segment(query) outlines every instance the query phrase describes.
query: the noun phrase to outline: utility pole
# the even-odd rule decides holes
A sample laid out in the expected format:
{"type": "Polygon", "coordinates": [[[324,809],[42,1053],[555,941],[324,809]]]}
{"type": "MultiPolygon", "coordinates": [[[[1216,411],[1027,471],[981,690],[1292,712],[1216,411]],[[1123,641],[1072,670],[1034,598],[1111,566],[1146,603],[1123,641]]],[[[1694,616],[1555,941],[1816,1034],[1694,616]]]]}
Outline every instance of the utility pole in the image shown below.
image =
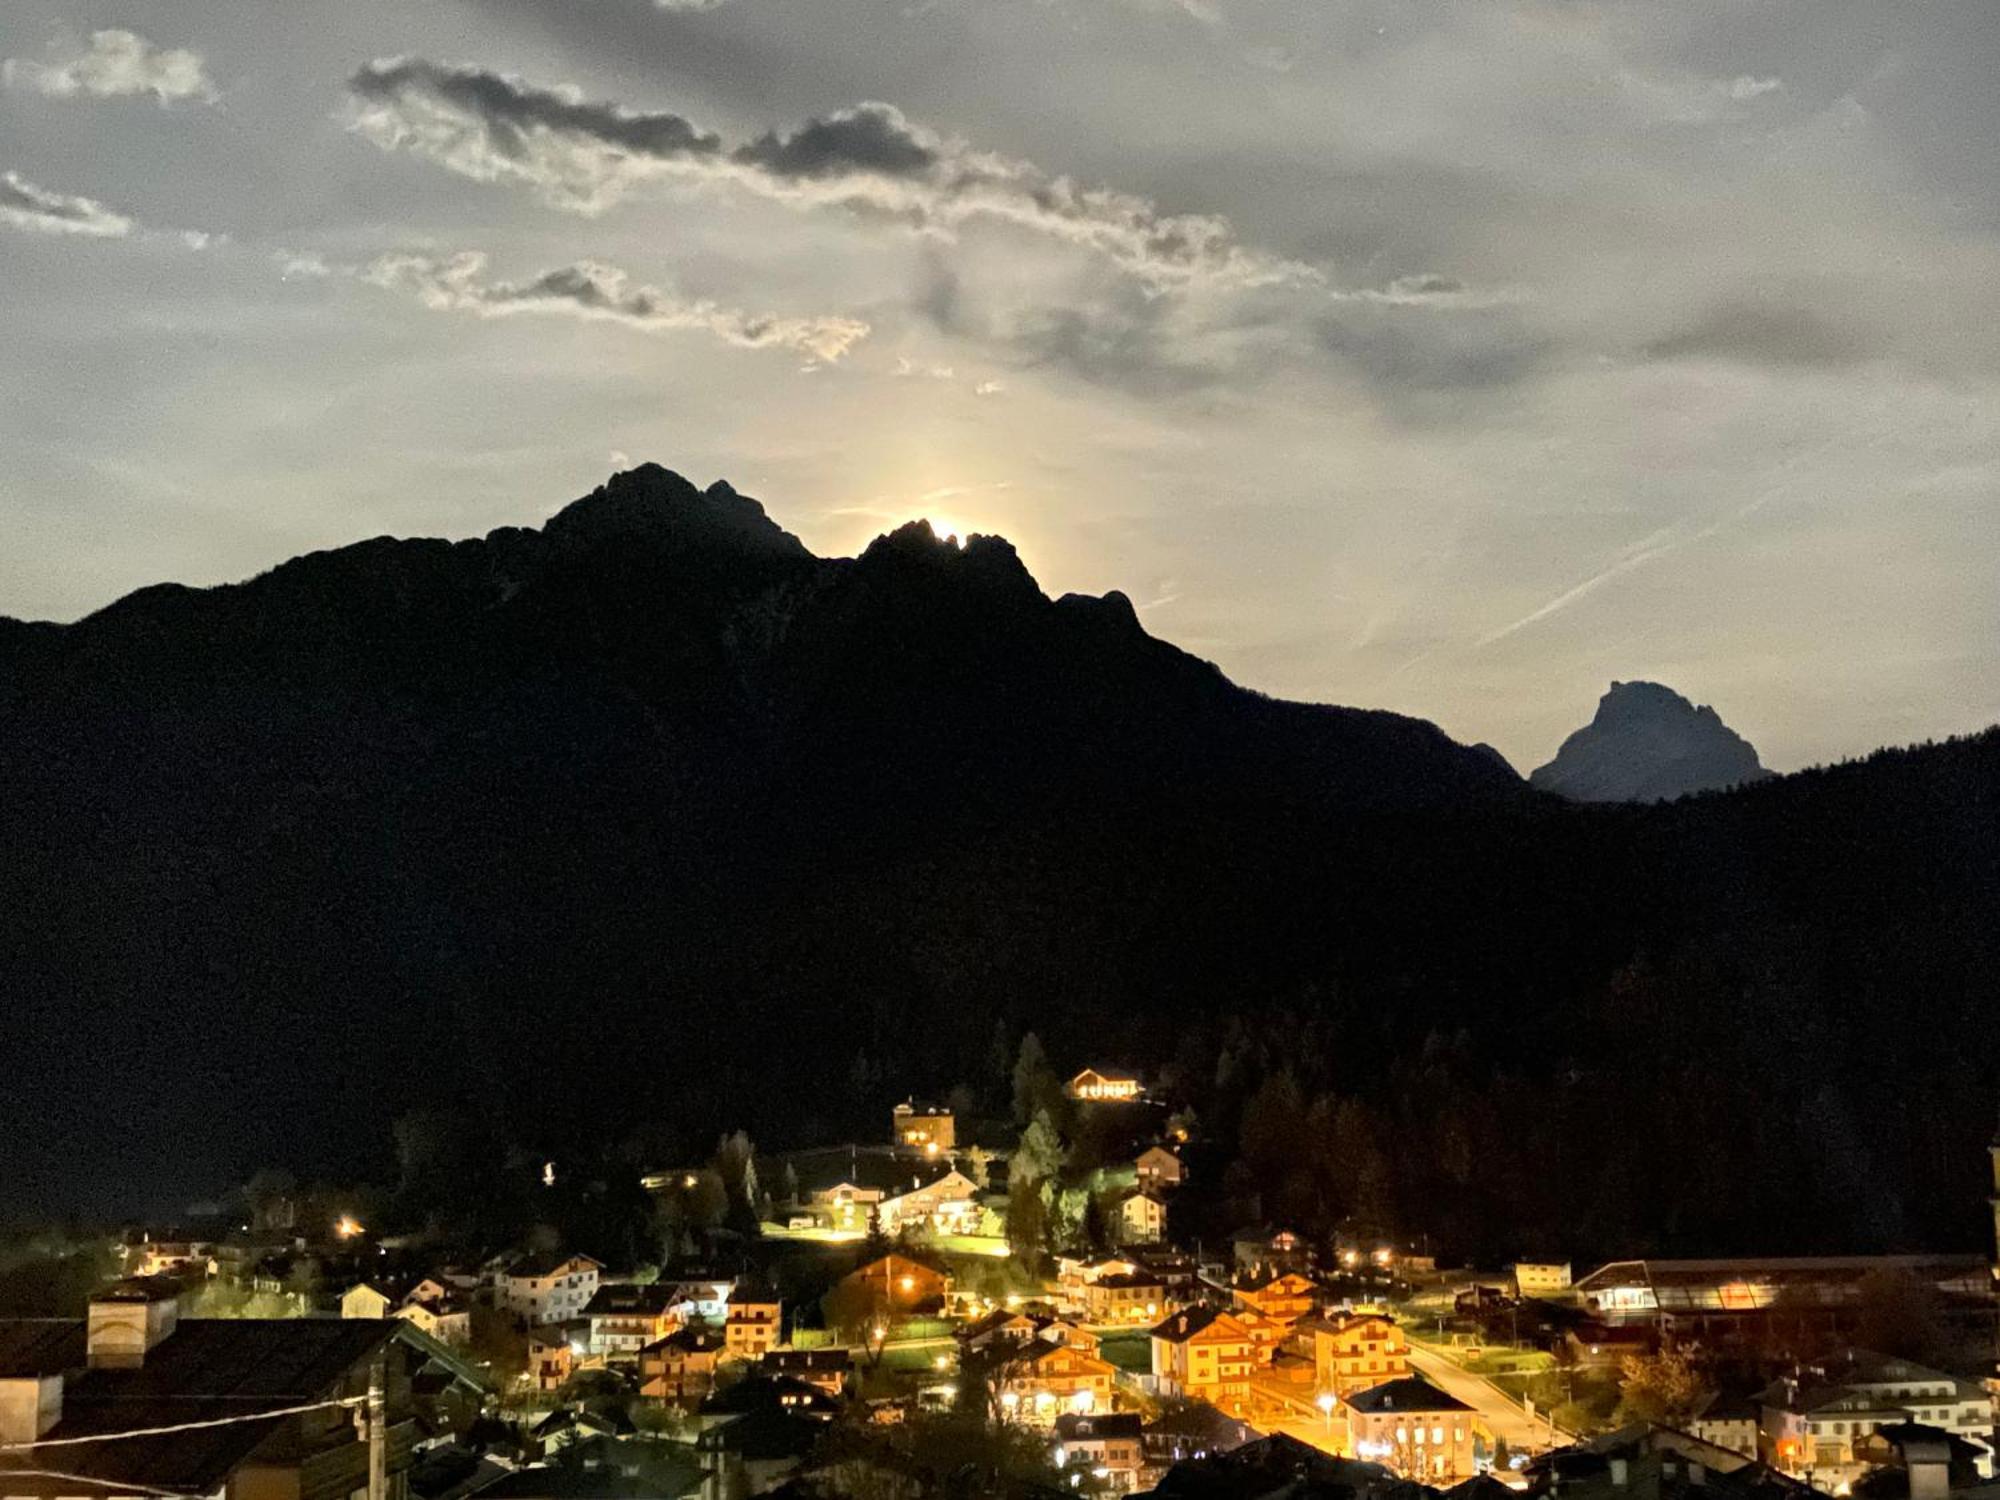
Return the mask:
{"type": "Polygon", "coordinates": [[[370,1365],[366,1410],[368,1419],[368,1500],[388,1500],[387,1467],[386,1366],[386,1350],[377,1353],[370,1365]]]}

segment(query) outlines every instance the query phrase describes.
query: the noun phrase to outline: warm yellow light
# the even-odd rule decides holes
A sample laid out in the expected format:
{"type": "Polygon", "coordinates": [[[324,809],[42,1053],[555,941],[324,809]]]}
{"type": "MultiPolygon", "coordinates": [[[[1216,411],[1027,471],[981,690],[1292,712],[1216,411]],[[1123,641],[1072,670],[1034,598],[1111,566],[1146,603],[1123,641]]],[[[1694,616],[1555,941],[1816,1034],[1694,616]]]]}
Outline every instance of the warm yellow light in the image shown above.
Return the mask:
{"type": "Polygon", "coordinates": [[[906,1292],[913,1290],[915,1284],[913,1277],[906,1275],[901,1277],[899,1283],[900,1289],[906,1292]]]}
{"type": "Polygon", "coordinates": [[[334,1227],[337,1235],[343,1238],[352,1238],[364,1233],[364,1227],[354,1218],[350,1215],[343,1215],[336,1222],[334,1227]]]}
{"type": "Polygon", "coordinates": [[[934,535],[940,540],[949,540],[962,547],[968,537],[973,534],[971,529],[955,521],[932,513],[926,518],[934,535]]]}

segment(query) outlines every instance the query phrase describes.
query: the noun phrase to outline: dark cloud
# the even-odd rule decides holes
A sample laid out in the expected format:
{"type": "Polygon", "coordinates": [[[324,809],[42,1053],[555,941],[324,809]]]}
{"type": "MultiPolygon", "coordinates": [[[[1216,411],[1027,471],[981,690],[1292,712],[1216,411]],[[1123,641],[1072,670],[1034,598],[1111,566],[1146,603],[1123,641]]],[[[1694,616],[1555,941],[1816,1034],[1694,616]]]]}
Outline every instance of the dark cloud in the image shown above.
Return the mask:
{"type": "Polygon", "coordinates": [[[870,331],[865,323],[841,317],[786,318],[747,312],[702,299],[688,299],[647,285],[633,285],[622,270],[589,260],[550,270],[522,283],[495,282],[485,279],[487,256],[470,250],[448,257],[404,253],[380,257],[358,273],[369,283],[413,296],[434,310],[468,312],[485,318],[539,313],[615,322],[645,331],[699,330],[740,348],[785,348],[818,360],[837,361],[870,331]]]}
{"type": "Polygon", "coordinates": [[[1722,360],[1736,363],[1798,367],[1848,366],[1875,358],[1882,352],[1853,328],[1843,327],[1803,308],[1729,302],[1715,305],[1692,323],[1644,346],[1646,356],[1656,360],[1722,360]]]}
{"type": "Polygon", "coordinates": [[[13,171],[0,172],[0,223],[37,232],[75,234],[96,237],[124,237],[132,231],[132,220],[91,199],[58,193],[39,187],[13,171]]]}
{"type": "Polygon", "coordinates": [[[921,178],[939,165],[938,149],[916,135],[897,110],[871,102],[809,122],[786,137],[771,132],[735,151],[735,159],[783,178],[824,180],[858,172],[894,178],[921,178]]]}
{"type": "Polygon", "coordinates": [[[560,205],[592,213],[614,202],[638,179],[687,163],[717,158],[723,149],[720,139],[670,112],[637,112],[582,99],[571,92],[537,88],[515,78],[478,69],[400,58],[369,62],[350,77],[356,128],[385,149],[407,148],[431,157],[453,170],[481,180],[509,178],[529,184],[560,205]]]}
{"type": "Polygon", "coordinates": [[[810,120],[789,133],[771,133],[726,152],[718,138],[675,114],[634,112],[491,72],[395,58],[367,65],[351,78],[355,128],[384,149],[408,149],[474,179],[521,181],[558,206],[593,214],[622,199],[647,180],[666,176],[722,180],[784,202],[874,210],[922,227],[952,230],[973,219],[1000,220],[1095,251],[1152,284],[1321,285],[1316,269],[1240,244],[1227,220],[1211,215],[1166,213],[1148,199],[1106,188],[1088,188],[1030,163],[974,150],[914,125],[889,104],[864,103],[810,120]]]}

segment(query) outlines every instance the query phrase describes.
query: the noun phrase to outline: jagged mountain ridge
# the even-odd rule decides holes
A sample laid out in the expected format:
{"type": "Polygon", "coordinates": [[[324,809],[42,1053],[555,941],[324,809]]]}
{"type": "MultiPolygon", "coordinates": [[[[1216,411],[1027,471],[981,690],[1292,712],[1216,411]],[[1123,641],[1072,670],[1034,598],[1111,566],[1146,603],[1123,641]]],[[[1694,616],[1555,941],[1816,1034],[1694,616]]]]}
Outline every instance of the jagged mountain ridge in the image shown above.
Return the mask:
{"type": "MultiPolygon", "coordinates": [[[[434,1035],[488,1058],[491,1007],[524,1003],[536,982],[570,1015],[579,973],[617,971],[634,995],[763,962],[800,929],[789,903],[818,907],[840,886],[1033,830],[1089,823],[1323,823],[1375,810],[1516,803],[1530,795],[1513,775],[1420,720],[1277,701],[1233,686],[1213,667],[1145,634],[1124,597],[1046,599],[1004,539],[939,542],[921,522],[880,537],[856,559],[817,559],[745,497],[649,466],[619,476],[535,530],[509,527],[467,542],[379,539],[296,559],[242,585],[146,588],[69,627],[13,625],[0,633],[0,774],[14,794],[0,894],[20,943],[13,1025],[25,1044],[83,1014],[148,1017],[163,1057],[182,1066],[207,1028],[257,1046],[290,1046],[300,1019],[347,1014],[365,1032],[412,1005],[434,1035]]],[[[99,1063],[127,1083],[146,1049],[121,1043],[99,1063]]],[[[60,1068],[42,1080],[54,1114],[71,1112],[72,1079],[60,1068]]],[[[364,1058],[335,1023],[322,1045],[352,1065],[364,1058]]]]}
{"type": "Polygon", "coordinates": [[[1266,700],[1141,630],[1121,597],[1046,599],[1003,541],[950,546],[908,527],[849,560],[812,558],[747,499],[643,470],[544,525],[460,543],[378,540],[296,560],[242,586],[147,589],[74,626],[0,624],[0,1047],[13,1066],[0,1099],[0,1210],[76,1201],[159,1208],[260,1167],[387,1175],[388,1122],[408,1109],[464,1102],[501,1138],[549,1153],[663,1122],[691,1160],[739,1125],[767,1146],[876,1136],[888,1098],[996,1080],[995,1039],[1035,1029],[1056,1059],[1171,1060],[1200,1101],[1236,1085],[1253,1040],[1374,1104],[1398,1158],[1389,1212],[1448,1243],[1504,1257],[1522,1225],[1567,1225],[1575,1251],[1943,1248],[1981,1233],[1980,1171],[2000,1050],[1988,1021],[2000,890],[2000,733],[1657,807],[1578,807],[1532,793],[1494,757],[1408,718],[1266,700]],[[1747,1240],[1746,1200],[1789,1229],[1782,1243],[1747,1240]],[[1332,1043],[1300,1054],[1301,1017],[1332,1043]]]}
{"type": "Polygon", "coordinates": [[[1770,777],[1751,744],[1727,726],[1711,706],[1697,705],[1662,683],[1614,681],[1599,703],[1593,720],[1567,737],[1552,760],[1530,773],[1532,787],[1580,802],[1653,802],[1744,785],[1770,777]]]}

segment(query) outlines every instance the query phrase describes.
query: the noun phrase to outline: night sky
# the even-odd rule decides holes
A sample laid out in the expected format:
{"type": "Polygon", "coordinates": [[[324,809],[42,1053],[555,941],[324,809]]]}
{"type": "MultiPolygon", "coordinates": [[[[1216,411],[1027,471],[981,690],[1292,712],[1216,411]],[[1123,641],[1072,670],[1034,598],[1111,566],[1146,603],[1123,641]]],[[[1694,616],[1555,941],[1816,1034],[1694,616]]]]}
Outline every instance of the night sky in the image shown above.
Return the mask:
{"type": "Polygon", "coordinates": [[[146,582],[238,579],[299,552],[379,533],[463,535],[540,519],[620,465],[649,459],[756,494],[815,551],[846,554],[910,516],[1011,536],[1046,589],[1127,590],[1149,629],[1280,695],[1412,711],[1534,766],[1616,678],[1656,677],[1715,707],[1781,769],[2000,719],[2000,316],[2000,6],[1821,0],[1448,0],[339,0],[11,0],[0,13],[0,515],[0,614],[71,620],[146,582]]]}

